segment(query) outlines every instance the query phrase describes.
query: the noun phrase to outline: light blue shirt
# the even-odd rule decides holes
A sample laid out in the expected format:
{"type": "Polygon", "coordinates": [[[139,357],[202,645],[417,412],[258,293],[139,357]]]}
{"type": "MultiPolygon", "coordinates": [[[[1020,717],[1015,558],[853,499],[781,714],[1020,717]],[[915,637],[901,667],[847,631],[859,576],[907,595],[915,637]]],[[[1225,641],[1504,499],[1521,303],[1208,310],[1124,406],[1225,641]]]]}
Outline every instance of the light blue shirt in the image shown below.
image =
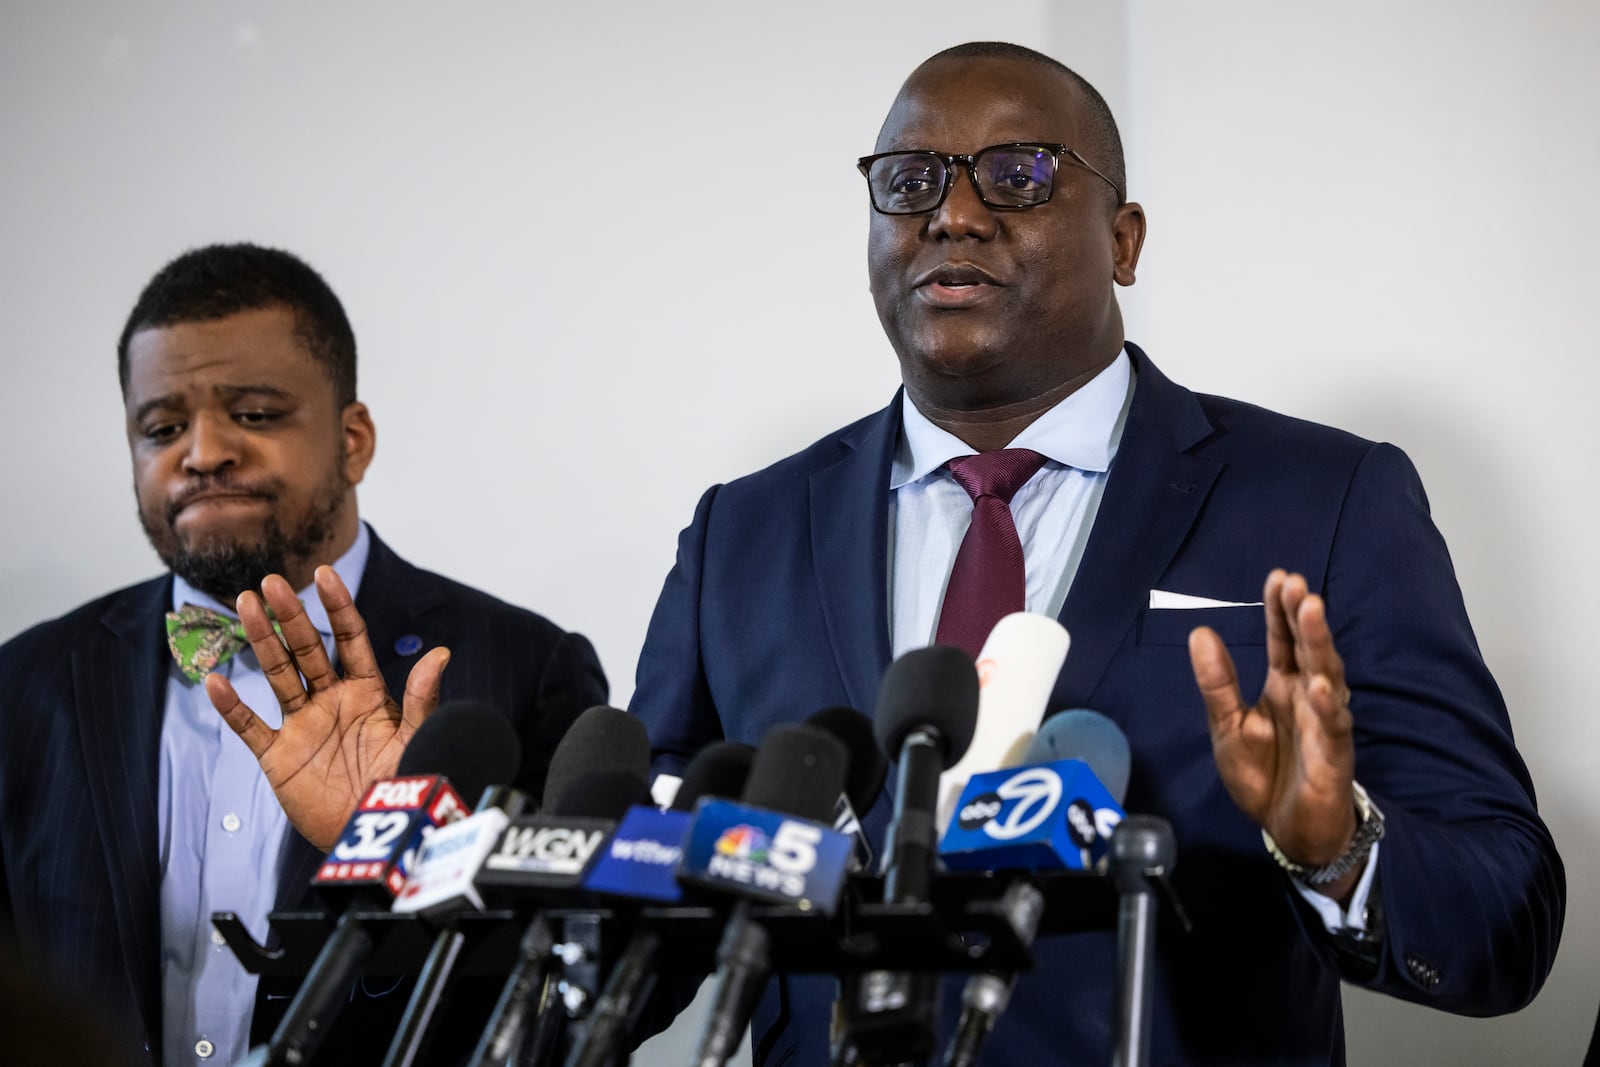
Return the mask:
{"type": "MultiPolygon", "coordinates": [[[[1045,465],[1016,492],[1010,504],[1025,558],[1026,611],[1058,617],[1080,562],[1120,439],[1135,385],[1131,362],[1125,350],[1103,371],[1030,424],[1006,447],[1030,449],[1046,457],[1045,465]]],[[[905,394],[903,398],[902,433],[891,468],[890,621],[894,656],[933,643],[945,589],[961,542],[971,521],[972,499],[944,466],[950,459],[977,453],[968,444],[929,421],[905,394]]]]}
{"type": "MultiPolygon", "coordinates": [[[[1058,618],[1083,555],[1123,432],[1137,380],[1125,349],[1107,368],[1028,426],[1006,448],[1028,448],[1047,457],[1044,466],[1013,495],[1010,506],[1024,554],[1026,611],[1058,618]]],[[[905,394],[902,405],[902,432],[890,470],[890,626],[894,656],[934,643],[940,608],[958,549],[970,523],[973,501],[945,466],[951,458],[976,454],[976,450],[930,421],[905,394]]],[[[1317,910],[1329,932],[1365,928],[1366,910],[1379,854],[1376,844],[1348,907],[1342,911],[1334,900],[1296,884],[1298,893],[1317,910]]]]}
{"type": "MultiPolygon", "coordinates": [[[[164,1060],[168,1065],[233,1064],[245,1056],[258,978],[247,973],[211,926],[210,917],[214,911],[235,911],[258,942],[266,939],[268,914],[275,905],[283,846],[292,829],[255,759],[213,707],[202,684],[189,681],[173,662],[169,669],[161,737],[158,814],[160,827],[162,986],[164,1060]]],[[[248,647],[219,668],[257,717],[274,729],[281,725],[282,712],[254,653],[248,647]]],[[[370,548],[370,534],[363,523],[353,546],[332,565],[354,597],[357,593],[370,548]]],[[[192,604],[235,615],[232,604],[225,605],[174,577],[172,608],[192,604]]],[[[299,594],[307,615],[321,634],[330,658],[334,656],[331,628],[315,589],[309,586],[299,594]]]]}

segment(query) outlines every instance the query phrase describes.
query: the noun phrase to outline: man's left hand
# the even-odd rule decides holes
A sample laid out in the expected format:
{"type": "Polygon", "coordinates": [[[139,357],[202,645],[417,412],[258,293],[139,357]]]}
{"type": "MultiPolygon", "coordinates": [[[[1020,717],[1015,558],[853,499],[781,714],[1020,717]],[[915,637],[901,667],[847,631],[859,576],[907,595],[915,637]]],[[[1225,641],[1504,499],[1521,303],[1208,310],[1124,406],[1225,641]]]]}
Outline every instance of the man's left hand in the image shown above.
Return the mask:
{"type": "MultiPolygon", "coordinates": [[[[1215,760],[1228,793],[1241,810],[1264,828],[1290,860],[1308,867],[1324,866],[1348,849],[1357,828],[1353,789],[1355,756],[1343,663],[1334,646],[1322,598],[1309,592],[1304,577],[1275,569],[1267,578],[1264,593],[1268,670],[1258,704],[1245,707],[1232,660],[1219,635],[1208,627],[1197,627],[1190,635],[1189,648],[1196,681],[1207,706],[1215,760]]],[[[1341,901],[1347,899],[1362,872],[1358,869],[1318,891],[1341,901]]]]}
{"type": "Polygon", "coordinates": [[[257,759],[291,824],[317,848],[331,849],[369,784],[395,773],[401,753],[417,728],[438,704],[442,672],[451,654],[444,648],[432,649],[410,670],[401,706],[389,696],[363,622],[344,583],[329,566],[318,567],[313,581],[328,615],[344,677],[334,671],[320,637],[286,579],[274,574],[262,581],[261,597],[247,591],[238,598],[237,609],[246,634],[283,712],[282,727],[274,731],[243,703],[227,678],[215,672],[204,680],[210,701],[257,759]],[[277,620],[283,639],[274,631],[272,617],[277,620]]]}

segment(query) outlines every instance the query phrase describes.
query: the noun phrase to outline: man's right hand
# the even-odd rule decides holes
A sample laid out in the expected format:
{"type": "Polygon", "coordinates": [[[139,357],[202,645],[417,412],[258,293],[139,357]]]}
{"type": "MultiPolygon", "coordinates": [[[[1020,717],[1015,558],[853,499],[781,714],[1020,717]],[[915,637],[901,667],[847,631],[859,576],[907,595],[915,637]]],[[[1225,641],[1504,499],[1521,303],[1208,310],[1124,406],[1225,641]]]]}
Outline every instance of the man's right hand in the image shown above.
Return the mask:
{"type": "Polygon", "coordinates": [[[291,824],[317,848],[331,849],[369,784],[396,773],[401,753],[418,726],[438,705],[442,673],[451,655],[444,647],[432,649],[412,667],[400,705],[388,693],[361,617],[344,583],[329,566],[318,567],[313,580],[332,627],[343,678],[333,669],[319,635],[286,579],[274,574],[262,581],[261,596],[243,592],[237,602],[239,619],[283,712],[283,725],[274,731],[243,703],[227,678],[215,672],[205,679],[206,691],[214,706],[257,759],[291,824]],[[273,629],[272,618],[277,620],[283,638],[273,629]]]}

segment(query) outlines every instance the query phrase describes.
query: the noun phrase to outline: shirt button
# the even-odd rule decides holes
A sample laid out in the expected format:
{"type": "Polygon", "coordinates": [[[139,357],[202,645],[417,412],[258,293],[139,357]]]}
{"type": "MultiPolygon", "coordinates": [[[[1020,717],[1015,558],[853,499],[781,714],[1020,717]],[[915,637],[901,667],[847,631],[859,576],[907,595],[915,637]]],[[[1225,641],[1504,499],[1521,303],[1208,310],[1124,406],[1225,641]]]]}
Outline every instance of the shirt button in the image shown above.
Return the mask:
{"type": "Polygon", "coordinates": [[[223,816],[221,823],[223,829],[229,833],[236,833],[242,827],[242,821],[237,814],[230,812],[223,816]]]}
{"type": "Polygon", "coordinates": [[[202,1059],[206,1059],[212,1056],[215,1050],[213,1045],[209,1040],[201,1038],[194,1047],[196,1055],[202,1059]]]}
{"type": "Polygon", "coordinates": [[[217,946],[226,946],[226,939],[221,931],[213,927],[211,931],[210,936],[212,943],[217,946]]]}

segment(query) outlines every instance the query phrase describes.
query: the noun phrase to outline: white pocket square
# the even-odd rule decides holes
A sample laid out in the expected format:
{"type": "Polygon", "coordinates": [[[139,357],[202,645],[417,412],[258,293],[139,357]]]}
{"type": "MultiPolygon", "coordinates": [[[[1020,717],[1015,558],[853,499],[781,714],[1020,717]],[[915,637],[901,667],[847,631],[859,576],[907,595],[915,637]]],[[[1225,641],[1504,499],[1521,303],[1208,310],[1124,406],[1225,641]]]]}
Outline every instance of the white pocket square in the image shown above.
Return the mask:
{"type": "Polygon", "coordinates": [[[1149,594],[1149,609],[1193,609],[1227,607],[1261,607],[1263,602],[1236,602],[1153,589],[1149,594]]]}

